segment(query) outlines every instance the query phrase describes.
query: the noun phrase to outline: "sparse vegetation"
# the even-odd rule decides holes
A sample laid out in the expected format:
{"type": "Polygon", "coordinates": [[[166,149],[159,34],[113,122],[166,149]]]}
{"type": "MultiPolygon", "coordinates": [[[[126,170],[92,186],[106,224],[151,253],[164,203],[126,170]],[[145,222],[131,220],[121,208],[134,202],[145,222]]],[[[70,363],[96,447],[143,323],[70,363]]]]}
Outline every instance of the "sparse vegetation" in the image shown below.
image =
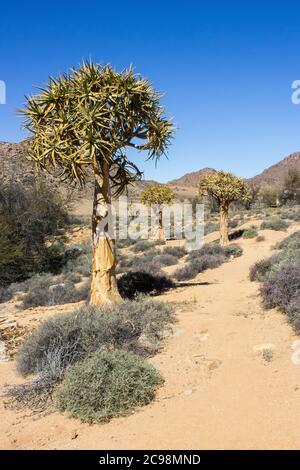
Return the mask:
{"type": "Polygon", "coordinates": [[[153,400],[157,387],[164,382],[159,373],[153,366],[137,355],[131,352],[119,351],[98,351],[90,357],[69,367],[62,382],[56,394],[56,406],[61,411],[65,411],[72,417],[78,418],[84,422],[100,422],[107,421],[113,417],[127,414],[137,407],[149,404],[153,400]]]}
{"type": "Polygon", "coordinates": [[[10,387],[6,394],[22,405],[47,406],[47,397],[51,395],[57,384],[63,379],[67,366],[86,358],[96,351],[106,349],[121,349],[145,356],[151,355],[157,351],[164,336],[164,332],[174,320],[172,307],[168,304],[147,299],[139,299],[134,301],[123,301],[115,305],[96,307],[86,305],[77,311],[65,314],[53,316],[44,322],[35,330],[31,334],[20,349],[16,359],[18,372],[24,376],[34,373],[34,378],[23,384],[10,387]]]}
{"type": "Polygon", "coordinates": [[[198,250],[194,250],[189,253],[187,257],[187,263],[183,266],[179,268],[175,271],[173,275],[175,279],[180,280],[186,280],[194,278],[198,274],[208,269],[213,269],[221,265],[225,260],[230,258],[239,256],[242,254],[242,250],[239,246],[234,244],[223,247],[217,244],[207,244],[198,250]]]}
{"type": "Polygon", "coordinates": [[[76,288],[74,281],[60,276],[55,277],[50,275],[45,274],[43,275],[37,275],[31,278],[29,283],[27,283],[27,292],[23,298],[22,306],[25,308],[49,305],[64,304],[64,303],[77,302],[81,300],[88,300],[90,285],[89,281],[84,282],[82,286],[76,288]]]}
{"type": "Polygon", "coordinates": [[[296,330],[300,330],[300,311],[299,307],[300,293],[300,265],[299,232],[295,232],[276,245],[275,248],[280,249],[281,251],[264,260],[258,262],[250,269],[250,279],[253,280],[263,281],[260,289],[263,301],[263,304],[266,309],[277,307],[283,311],[296,330]]]}
{"type": "Polygon", "coordinates": [[[247,239],[251,239],[257,237],[258,234],[256,226],[253,226],[247,229],[243,232],[243,238],[247,239]]]}
{"type": "Polygon", "coordinates": [[[260,227],[261,230],[267,230],[284,231],[288,228],[288,224],[283,220],[278,217],[279,218],[271,218],[268,220],[263,221],[260,227]]]}

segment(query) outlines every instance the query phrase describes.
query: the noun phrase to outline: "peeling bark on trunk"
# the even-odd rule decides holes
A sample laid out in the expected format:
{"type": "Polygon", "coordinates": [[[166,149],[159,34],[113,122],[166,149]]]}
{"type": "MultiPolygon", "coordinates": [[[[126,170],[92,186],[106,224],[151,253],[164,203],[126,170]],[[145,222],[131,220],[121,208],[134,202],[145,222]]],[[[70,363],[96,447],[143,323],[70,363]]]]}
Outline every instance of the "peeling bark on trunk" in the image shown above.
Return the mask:
{"type": "Polygon", "coordinates": [[[220,246],[224,246],[228,245],[229,241],[228,234],[228,207],[226,206],[221,206],[220,213],[220,246]]]}
{"type": "Polygon", "coordinates": [[[109,219],[112,223],[111,212],[111,199],[109,175],[109,168],[106,162],[101,162],[101,168],[95,167],[95,182],[92,225],[92,239],[93,249],[92,278],[90,304],[95,305],[99,305],[105,303],[113,303],[122,299],[118,291],[116,276],[116,266],[115,241],[113,232],[113,228],[109,223],[109,219]]]}

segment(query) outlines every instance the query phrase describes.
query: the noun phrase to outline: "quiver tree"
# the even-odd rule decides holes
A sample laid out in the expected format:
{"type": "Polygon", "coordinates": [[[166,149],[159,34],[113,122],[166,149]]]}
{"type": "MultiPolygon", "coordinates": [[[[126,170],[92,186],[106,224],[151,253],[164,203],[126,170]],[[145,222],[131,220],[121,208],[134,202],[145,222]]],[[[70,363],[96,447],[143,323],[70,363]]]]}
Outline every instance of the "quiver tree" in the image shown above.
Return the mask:
{"type": "Polygon", "coordinates": [[[230,204],[237,200],[249,201],[251,199],[249,187],[244,180],[230,173],[220,171],[203,177],[199,183],[199,195],[203,196],[207,194],[213,197],[218,203],[220,210],[220,244],[223,246],[228,244],[228,213],[230,204]]]}
{"type": "Polygon", "coordinates": [[[161,95],[154,90],[148,81],[134,74],[131,68],[120,73],[107,66],[102,67],[89,62],[56,79],[52,78],[41,93],[27,98],[26,109],[21,112],[27,117],[25,125],[33,136],[29,146],[29,157],[43,170],[55,170],[60,168],[60,177],[84,186],[88,172],[93,172],[95,184],[92,223],[93,263],[92,270],[92,281],[90,302],[95,305],[105,302],[113,302],[119,300],[115,271],[116,263],[114,236],[108,225],[111,208],[112,196],[118,196],[141,174],[139,170],[126,156],[126,149],[130,147],[142,151],[146,151],[149,159],[157,159],[166,152],[173,130],[172,123],[163,116],[164,109],[160,104],[161,95]]]}
{"type": "Polygon", "coordinates": [[[163,217],[163,206],[172,204],[175,195],[173,191],[166,185],[157,184],[148,187],[142,192],[141,197],[141,202],[146,205],[153,208],[156,213],[157,217],[157,222],[156,233],[155,238],[159,240],[164,240],[163,217]]]}

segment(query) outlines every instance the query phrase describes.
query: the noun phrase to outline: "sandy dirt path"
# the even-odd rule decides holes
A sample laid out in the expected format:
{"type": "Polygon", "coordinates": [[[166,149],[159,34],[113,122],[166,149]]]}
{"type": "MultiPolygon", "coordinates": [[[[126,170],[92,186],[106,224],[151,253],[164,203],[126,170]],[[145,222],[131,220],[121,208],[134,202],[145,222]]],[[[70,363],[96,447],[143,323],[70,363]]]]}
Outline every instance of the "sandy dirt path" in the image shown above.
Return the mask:
{"type": "MultiPolygon", "coordinates": [[[[291,346],[297,338],[281,313],[271,310],[266,312],[261,307],[257,283],[251,283],[248,278],[250,266],[257,260],[269,256],[273,243],[285,237],[288,233],[265,231],[266,241],[258,243],[254,240],[238,241],[244,250],[243,256],[224,264],[217,269],[203,273],[196,278],[197,285],[179,288],[160,297],[169,302],[183,302],[183,306],[178,307],[178,322],[175,326],[173,335],[168,338],[164,350],[152,360],[165,378],[165,384],[159,391],[156,399],[151,405],[133,413],[130,417],[115,419],[104,425],[84,425],[56,413],[43,417],[33,417],[24,411],[18,412],[2,408],[0,426],[0,448],[13,449],[238,449],[296,449],[300,447],[300,366],[293,363],[291,346]],[[264,358],[262,354],[263,347],[272,352],[264,358]]],[[[13,362],[0,364],[1,381],[15,383],[17,379],[13,369],[13,362]]],[[[292,231],[300,228],[294,225],[292,231]]]]}

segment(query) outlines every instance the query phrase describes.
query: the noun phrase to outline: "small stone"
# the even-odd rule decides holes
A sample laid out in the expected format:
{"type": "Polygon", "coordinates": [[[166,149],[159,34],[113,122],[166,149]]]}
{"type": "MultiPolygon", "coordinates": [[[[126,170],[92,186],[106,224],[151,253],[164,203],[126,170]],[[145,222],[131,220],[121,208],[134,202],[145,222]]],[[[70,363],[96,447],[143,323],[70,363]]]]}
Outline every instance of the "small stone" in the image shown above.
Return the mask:
{"type": "Polygon", "coordinates": [[[186,389],[185,391],[184,389],[184,394],[185,396],[189,396],[192,395],[193,391],[192,389],[186,389]]]}
{"type": "Polygon", "coordinates": [[[73,440],[77,438],[78,436],[78,432],[75,430],[74,430],[71,435],[71,439],[73,440]]]}

